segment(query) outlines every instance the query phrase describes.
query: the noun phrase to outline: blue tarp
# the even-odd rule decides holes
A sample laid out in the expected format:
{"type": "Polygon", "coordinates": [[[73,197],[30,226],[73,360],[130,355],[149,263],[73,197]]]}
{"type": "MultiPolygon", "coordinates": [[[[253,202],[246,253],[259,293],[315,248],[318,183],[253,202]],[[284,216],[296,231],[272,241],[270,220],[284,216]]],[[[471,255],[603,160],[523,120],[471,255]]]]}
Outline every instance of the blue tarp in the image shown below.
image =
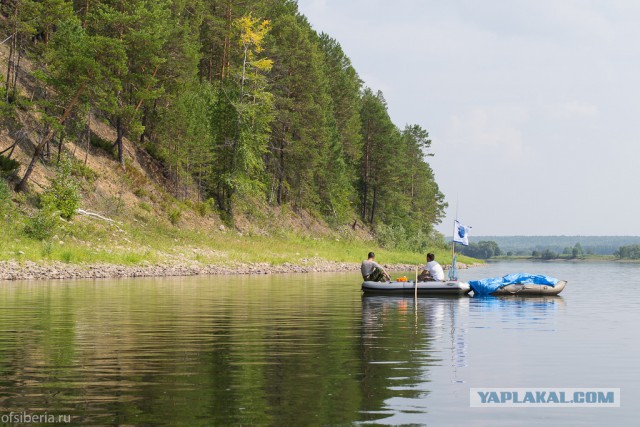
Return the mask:
{"type": "Polygon", "coordinates": [[[558,280],[552,277],[541,275],[534,275],[523,273],[516,273],[514,274],[510,274],[500,278],[491,278],[473,281],[470,281],[469,284],[476,295],[488,295],[505,286],[513,284],[534,284],[554,286],[558,283],[558,280]]]}

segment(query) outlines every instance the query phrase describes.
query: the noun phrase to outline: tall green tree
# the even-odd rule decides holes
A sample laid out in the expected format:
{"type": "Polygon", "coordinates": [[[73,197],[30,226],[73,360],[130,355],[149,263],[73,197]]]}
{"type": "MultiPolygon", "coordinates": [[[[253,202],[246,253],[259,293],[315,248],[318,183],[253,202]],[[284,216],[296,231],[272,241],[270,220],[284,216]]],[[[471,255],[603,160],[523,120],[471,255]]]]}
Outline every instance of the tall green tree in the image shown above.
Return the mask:
{"type": "Polygon", "coordinates": [[[431,143],[428,132],[418,125],[407,125],[402,133],[404,153],[400,156],[405,162],[404,172],[406,176],[402,183],[403,193],[412,202],[405,206],[410,207],[408,214],[414,227],[410,230],[416,232],[418,228],[430,233],[431,225],[440,221],[444,215],[444,210],[447,206],[444,200],[444,196],[440,191],[431,168],[426,159],[434,155],[430,152],[431,143]]]}
{"type": "Polygon", "coordinates": [[[402,204],[404,200],[393,200],[397,182],[402,177],[401,173],[394,163],[398,159],[401,137],[398,130],[389,117],[386,102],[381,92],[373,93],[368,87],[363,93],[360,115],[363,140],[363,152],[360,169],[360,212],[362,220],[374,226],[377,217],[383,217],[389,213],[388,208],[393,209],[393,205],[402,204]]]}
{"type": "Polygon", "coordinates": [[[342,146],[346,162],[350,169],[354,171],[352,178],[355,182],[357,167],[362,155],[362,139],[360,117],[360,105],[362,82],[352,65],[350,59],[346,56],[339,43],[334,39],[323,33],[319,37],[319,43],[324,53],[325,72],[328,85],[328,91],[332,101],[332,112],[338,132],[339,139],[342,146]]]}
{"type": "Polygon", "coordinates": [[[140,136],[140,146],[145,148],[166,163],[168,169],[167,178],[173,184],[171,189],[179,198],[188,198],[195,183],[198,197],[202,197],[205,183],[212,163],[212,140],[211,105],[217,98],[216,90],[208,83],[199,80],[200,46],[200,27],[203,21],[204,4],[200,1],[173,0],[170,5],[170,13],[167,24],[169,34],[162,50],[163,60],[155,76],[155,86],[161,89],[155,98],[143,102],[139,110],[140,120],[143,130],[140,136]]]}
{"type": "Polygon", "coordinates": [[[198,194],[198,198],[202,198],[204,185],[208,178],[214,159],[213,147],[214,135],[212,119],[212,111],[216,102],[217,94],[209,82],[198,83],[194,81],[191,85],[183,87],[182,92],[171,101],[171,108],[162,109],[160,113],[157,134],[161,139],[156,145],[160,156],[166,164],[174,180],[174,194],[183,199],[187,199],[189,195],[189,188],[195,183],[198,194]]]}
{"type": "Polygon", "coordinates": [[[156,99],[163,93],[163,88],[158,85],[158,71],[167,58],[164,49],[170,34],[170,0],[103,0],[94,7],[88,18],[87,28],[93,33],[104,35],[120,42],[126,53],[126,68],[119,77],[121,81],[122,90],[117,94],[117,108],[112,112],[111,117],[117,135],[114,144],[117,148],[119,162],[124,165],[124,152],[123,139],[127,131],[133,136],[140,135],[144,129],[141,122],[141,106],[156,99]]]}
{"type": "Polygon", "coordinates": [[[32,157],[23,177],[15,189],[25,191],[31,174],[46,145],[63,126],[77,107],[83,103],[93,100],[103,107],[114,102],[114,94],[121,90],[120,80],[116,77],[125,70],[125,53],[121,45],[110,38],[99,35],[89,35],[82,26],[80,21],[70,9],[67,19],[60,23],[44,53],[44,66],[37,74],[46,87],[51,89],[51,96],[40,101],[43,130],[32,157]]]}
{"type": "Polygon", "coordinates": [[[330,109],[330,98],[327,93],[326,78],[323,72],[323,58],[322,53],[306,20],[297,15],[285,14],[274,23],[270,52],[275,62],[271,77],[272,81],[271,86],[275,97],[276,117],[272,127],[272,136],[270,144],[269,169],[273,177],[270,183],[270,200],[278,204],[291,203],[296,207],[315,209],[318,203],[318,174],[325,163],[323,158],[331,137],[330,123],[325,112],[330,109]]]}
{"type": "Polygon", "coordinates": [[[3,82],[2,100],[7,104],[12,103],[16,97],[18,75],[21,67],[21,61],[25,54],[25,50],[28,40],[33,37],[38,33],[40,27],[38,23],[43,16],[43,4],[39,2],[31,0],[8,0],[0,3],[0,15],[4,18],[0,23],[4,36],[0,36],[2,42],[8,44],[8,52],[6,64],[6,71],[2,74],[3,82]]]}

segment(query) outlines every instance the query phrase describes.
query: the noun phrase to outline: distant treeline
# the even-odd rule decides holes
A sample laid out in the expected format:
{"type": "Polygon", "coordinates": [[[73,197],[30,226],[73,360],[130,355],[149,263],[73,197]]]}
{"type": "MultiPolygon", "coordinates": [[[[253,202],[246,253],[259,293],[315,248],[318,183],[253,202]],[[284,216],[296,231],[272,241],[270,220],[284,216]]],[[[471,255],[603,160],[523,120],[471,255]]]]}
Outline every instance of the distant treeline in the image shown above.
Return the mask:
{"type": "Polygon", "coordinates": [[[460,253],[467,256],[480,259],[489,259],[495,256],[499,256],[503,254],[498,244],[494,241],[480,241],[477,243],[471,243],[467,246],[462,246],[459,250],[460,253]]]}
{"type": "Polygon", "coordinates": [[[640,245],[631,245],[621,247],[613,254],[617,257],[621,259],[640,259],[640,245]]]}
{"type": "MultiPolygon", "coordinates": [[[[560,253],[549,249],[545,249],[541,251],[535,250],[531,251],[531,258],[538,258],[548,260],[560,258],[568,259],[572,259],[583,258],[586,254],[583,248],[580,243],[576,243],[573,247],[567,247],[560,253]]],[[[594,254],[592,252],[588,254],[594,254]]]]}
{"type": "Polygon", "coordinates": [[[467,246],[463,246],[459,249],[459,253],[472,257],[480,259],[488,259],[504,255],[509,256],[513,256],[517,255],[548,260],[557,258],[572,259],[581,258],[586,255],[585,251],[579,242],[572,247],[567,246],[560,253],[549,249],[539,250],[533,250],[529,252],[521,251],[519,254],[512,251],[504,252],[495,241],[488,240],[482,240],[476,243],[471,243],[467,246]]]}
{"type": "Polygon", "coordinates": [[[573,250],[578,243],[582,252],[586,255],[614,255],[622,246],[640,245],[640,236],[474,236],[472,240],[479,241],[494,241],[499,246],[503,253],[509,255],[532,256],[534,251],[538,254],[546,253],[547,255],[556,254],[572,255],[573,250]]]}

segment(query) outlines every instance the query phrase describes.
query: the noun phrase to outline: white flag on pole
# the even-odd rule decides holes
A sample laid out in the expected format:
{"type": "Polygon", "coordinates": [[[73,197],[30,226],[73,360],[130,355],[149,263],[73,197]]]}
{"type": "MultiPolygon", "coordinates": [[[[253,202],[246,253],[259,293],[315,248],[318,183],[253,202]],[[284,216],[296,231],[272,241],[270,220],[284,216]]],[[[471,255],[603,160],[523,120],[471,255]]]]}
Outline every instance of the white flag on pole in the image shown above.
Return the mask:
{"type": "Polygon", "coordinates": [[[465,226],[455,219],[455,227],[453,239],[454,242],[459,243],[465,246],[469,245],[468,235],[470,227],[465,226]]]}

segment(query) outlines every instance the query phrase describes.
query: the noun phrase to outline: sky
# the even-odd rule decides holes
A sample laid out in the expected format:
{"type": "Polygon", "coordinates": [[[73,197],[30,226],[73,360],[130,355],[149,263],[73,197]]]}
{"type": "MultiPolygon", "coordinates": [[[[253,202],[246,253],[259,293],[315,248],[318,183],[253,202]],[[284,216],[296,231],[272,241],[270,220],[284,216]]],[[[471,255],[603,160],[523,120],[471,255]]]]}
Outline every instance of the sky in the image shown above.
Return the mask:
{"type": "Polygon", "coordinates": [[[325,32],[339,41],[367,86],[384,92],[391,117],[399,127],[416,123],[429,131],[432,141],[430,164],[449,205],[447,216],[437,229],[450,235],[457,208],[458,218],[477,235],[640,235],[640,42],[640,2],[617,0],[446,0],[299,0],[299,8],[317,32],[325,32]]]}

